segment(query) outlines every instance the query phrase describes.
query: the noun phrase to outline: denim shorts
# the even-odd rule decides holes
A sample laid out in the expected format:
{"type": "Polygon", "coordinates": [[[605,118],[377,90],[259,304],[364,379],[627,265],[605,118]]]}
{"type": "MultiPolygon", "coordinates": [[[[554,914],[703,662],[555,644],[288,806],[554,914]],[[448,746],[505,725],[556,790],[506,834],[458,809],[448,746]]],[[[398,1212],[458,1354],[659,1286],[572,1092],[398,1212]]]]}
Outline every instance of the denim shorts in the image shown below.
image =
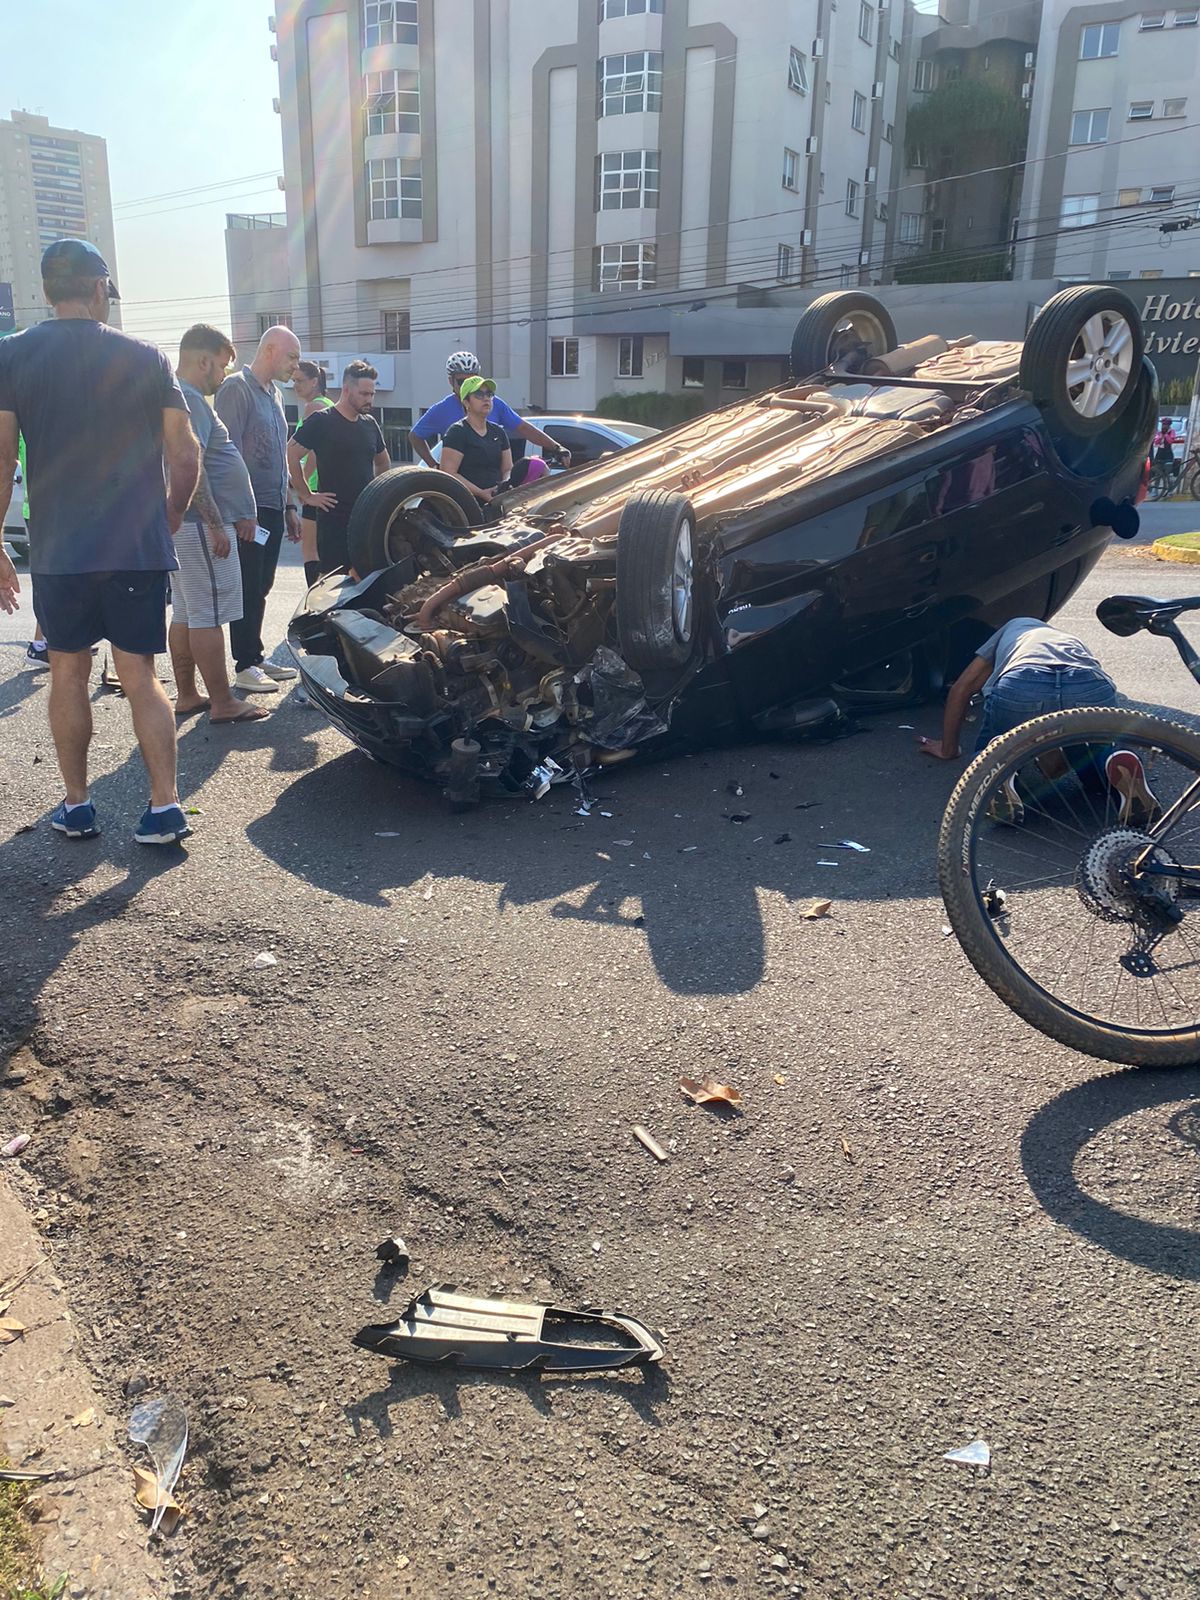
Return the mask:
{"type": "Polygon", "coordinates": [[[993,740],[1023,723],[1049,713],[1080,707],[1114,705],[1118,698],[1113,681],[1100,671],[1082,667],[1058,669],[1017,669],[1002,676],[986,699],[974,753],[979,753],[993,740]]]}
{"type": "Polygon", "coordinates": [[[32,574],[33,610],[50,651],[69,653],[83,652],[104,639],[117,649],[136,655],[153,655],[165,651],[168,572],[135,570],[76,574],[32,574]]]}

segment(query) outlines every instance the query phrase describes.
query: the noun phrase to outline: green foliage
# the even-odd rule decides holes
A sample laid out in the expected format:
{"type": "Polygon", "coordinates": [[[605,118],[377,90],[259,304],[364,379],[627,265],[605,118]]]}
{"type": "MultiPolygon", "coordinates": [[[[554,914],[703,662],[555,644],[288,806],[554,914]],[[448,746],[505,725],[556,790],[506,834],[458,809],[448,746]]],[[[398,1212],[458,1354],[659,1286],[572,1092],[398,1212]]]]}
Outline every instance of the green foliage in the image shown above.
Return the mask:
{"type": "Polygon", "coordinates": [[[624,420],[662,429],[668,428],[702,414],[707,409],[703,393],[671,393],[652,391],[643,393],[613,393],[600,398],[595,407],[595,414],[614,420],[624,420]]]}
{"type": "Polygon", "coordinates": [[[931,176],[940,178],[990,163],[1001,165],[1021,159],[1027,138],[1028,123],[1023,101],[1018,96],[977,78],[959,78],[934,90],[908,113],[905,138],[906,158],[911,166],[917,153],[922,153],[931,176]]]}
{"type": "Polygon", "coordinates": [[[1006,252],[996,251],[984,255],[961,257],[954,254],[932,254],[914,258],[895,267],[895,279],[898,284],[920,284],[952,282],[1007,281],[1010,276],[1010,262],[1006,252]]]}
{"type": "Polygon", "coordinates": [[[1194,378],[1175,378],[1165,382],[1160,382],[1159,399],[1161,406],[1174,413],[1181,412],[1191,405],[1194,383],[1194,378]]]}
{"type": "Polygon", "coordinates": [[[65,1593],[69,1574],[62,1574],[53,1584],[48,1586],[44,1584],[36,1588],[20,1587],[12,1592],[11,1600],[61,1600],[65,1593]]]}

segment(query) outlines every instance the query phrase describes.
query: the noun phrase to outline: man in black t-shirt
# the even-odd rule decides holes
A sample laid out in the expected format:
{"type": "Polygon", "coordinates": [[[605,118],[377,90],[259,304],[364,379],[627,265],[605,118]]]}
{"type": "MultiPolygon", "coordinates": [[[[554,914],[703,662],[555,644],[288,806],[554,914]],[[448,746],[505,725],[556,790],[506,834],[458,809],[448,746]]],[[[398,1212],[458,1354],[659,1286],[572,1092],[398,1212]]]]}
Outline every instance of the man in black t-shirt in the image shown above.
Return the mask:
{"type": "Polygon", "coordinates": [[[340,396],[334,407],[312,414],[300,425],[287,446],[289,478],[299,501],[316,508],[318,557],[322,574],[350,565],[347,537],[348,523],[355,501],[372,478],[389,469],[391,463],[378,421],[369,414],[375,399],[377,371],[362,360],[354,360],[345,368],[340,396]],[[302,462],[310,450],[315,457],[320,490],[311,490],[303,475],[302,462]]]}

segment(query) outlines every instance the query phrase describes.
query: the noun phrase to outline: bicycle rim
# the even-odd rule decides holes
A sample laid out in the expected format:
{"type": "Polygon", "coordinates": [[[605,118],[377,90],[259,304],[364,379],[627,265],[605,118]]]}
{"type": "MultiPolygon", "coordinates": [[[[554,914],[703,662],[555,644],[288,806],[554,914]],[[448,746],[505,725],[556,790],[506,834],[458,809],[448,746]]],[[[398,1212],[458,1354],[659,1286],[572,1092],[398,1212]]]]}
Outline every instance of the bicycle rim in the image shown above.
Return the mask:
{"type": "Polygon", "coordinates": [[[1200,777],[1200,735],[1140,713],[1088,710],[1039,719],[997,741],[967,772],[951,800],[943,827],[939,864],[950,921],[975,968],[1006,1003],[1049,1036],[1110,1060],[1165,1065],[1200,1057],[1200,900],[1177,869],[1200,863],[1200,809],[1195,804],[1172,821],[1169,810],[1200,777]],[[1013,815],[1013,784],[1020,803],[1019,822],[1005,820],[1013,815]],[[1112,767],[1107,759],[1117,751],[1127,753],[1112,767]]]}

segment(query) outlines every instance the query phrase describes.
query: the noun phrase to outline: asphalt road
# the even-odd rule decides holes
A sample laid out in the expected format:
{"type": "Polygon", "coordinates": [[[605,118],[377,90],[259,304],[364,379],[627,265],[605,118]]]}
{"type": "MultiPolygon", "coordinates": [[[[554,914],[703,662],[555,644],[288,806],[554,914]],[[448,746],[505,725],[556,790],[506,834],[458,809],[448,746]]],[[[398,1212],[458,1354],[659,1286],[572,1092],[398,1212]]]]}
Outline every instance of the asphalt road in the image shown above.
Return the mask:
{"type": "MultiPolygon", "coordinates": [[[[561,790],[535,805],[449,817],[434,794],[372,766],[290,695],[257,727],[184,726],[180,787],[200,813],[186,856],[139,850],[130,836],[145,795],[123,702],[96,698],[95,788],[102,839],[68,845],[45,822],[60,793],[44,718],[45,676],[24,671],[11,620],[0,635],[5,781],[0,807],[0,885],[9,909],[0,1026],[21,1049],[0,1085],[2,1128],[27,1126],[57,1266],[71,1287],[85,1351],[111,1401],[134,1372],[180,1395],[192,1421],[184,1523],[167,1548],[177,1596],[389,1600],[393,1597],[743,1595],[1194,1599],[1200,1588],[1197,1495],[1200,1071],[1114,1072],[1035,1035],[984,990],[943,928],[932,857],[939,814],[958,771],[919,758],[901,721],[934,731],[933,712],[877,717],[865,733],[831,746],[758,746],[615,773],[600,786],[611,817],[578,818],[561,790]],[[356,1328],[402,1310],[408,1291],[436,1281],[568,1305],[616,1305],[662,1330],[668,1355],[651,1376],[505,1380],[394,1367],[348,1343],[356,1328]],[[687,1106],[676,1088],[682,1073],[719,1077],[745,1095],[741,1117],[687,1106]],[[376,1276],[375,1242],[394,1231],[410,1241],[414,1268],[400,1286],[376,1276]],[[977,1437],[992,1447],[990,1474],[941,1459],[977,1437]],[[630,1136],[644,1122],[671,1153],[661,1167],[630,1136]],[[830,918],[805,923],[796,906],[815,894],[835,901],[830,918]],[[850,837],[869,855],[828,849],[850,837]]],[[[1193,689],[1165,644],[1102,634],[1093,607],[1106,592],[1200,590],[1200,574],[1115,550],[1074,600],[1064,622],[1095,644],[1129,697],[1190,709],[1193,689]]],[[[287,568],[270,619],[277,639],[300,582],[287,568]]]]}

